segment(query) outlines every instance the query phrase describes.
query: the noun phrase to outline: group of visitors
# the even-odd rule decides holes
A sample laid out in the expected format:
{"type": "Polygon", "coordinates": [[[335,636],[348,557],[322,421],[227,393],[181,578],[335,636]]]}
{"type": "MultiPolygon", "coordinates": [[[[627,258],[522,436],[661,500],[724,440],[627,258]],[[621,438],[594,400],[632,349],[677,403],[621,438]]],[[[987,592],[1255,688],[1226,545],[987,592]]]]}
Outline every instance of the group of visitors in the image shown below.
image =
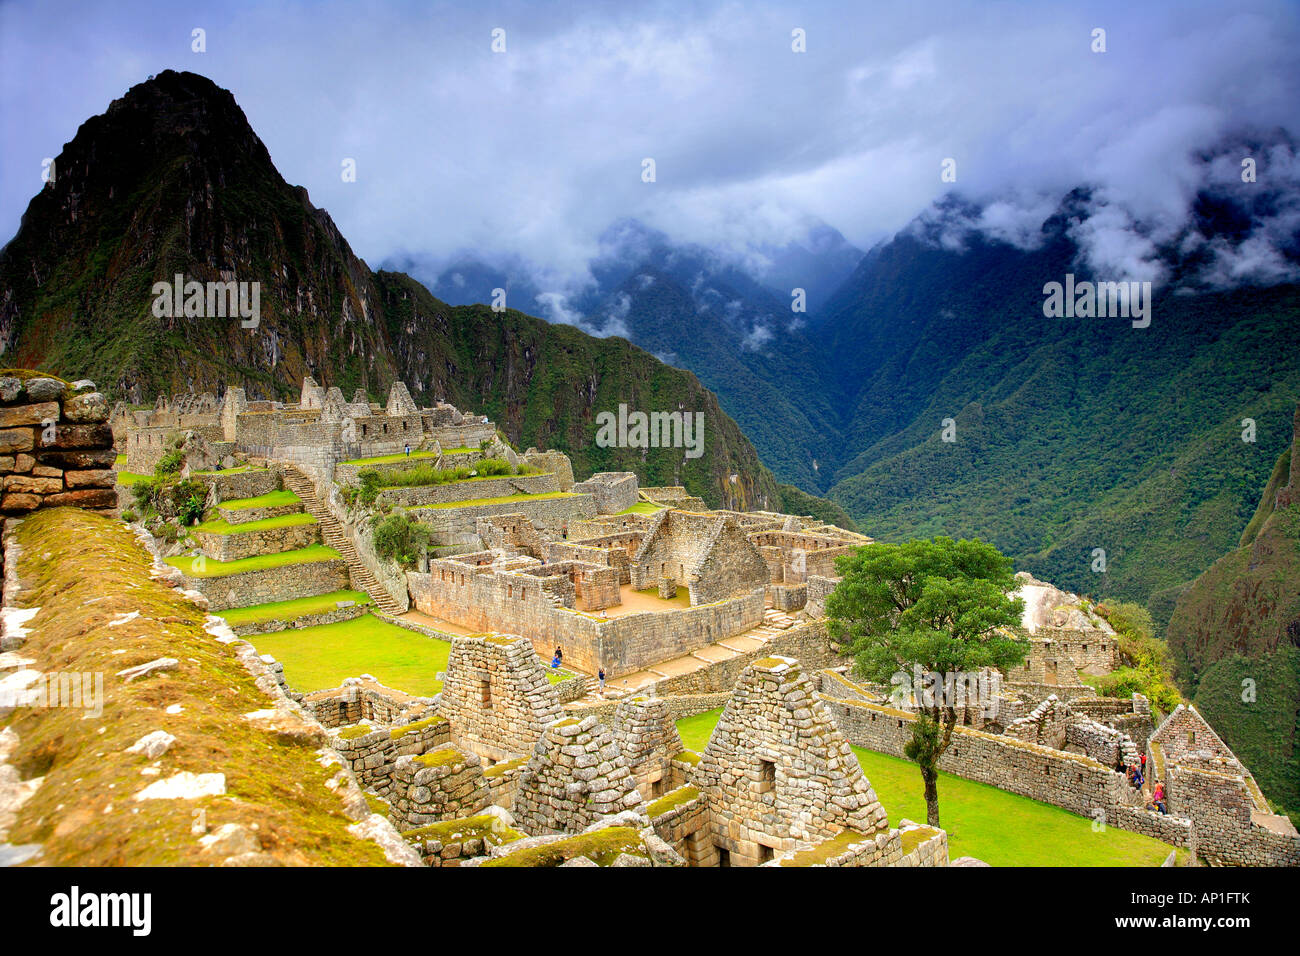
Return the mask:
{"type": "MultiPolygon", "coordinates": [[[[552,669],[557,669],[561,667],[563,663],[563,652],[561,647],[557,645],[551,663],[552,669]]],[[[605,694],[606,681],[606,674],[603,665],[598,670],[598,678],[601,696],[605,694]]]]}
{"type": "MultiPolygon", "coordinates": [[[[1121,756],[1118,760],[1116,766],[1116,771],[1124,773],[1127,781],[1136,790],[1142,790],[1146,781],[1145,771],[1147,759],[1146,755],[1142,754],[1137,762],[1132,764],[1126,764],[1121,756]]],[[[1145,804],[1148,809],[1152,809],[1162,814],[1167,814],[1167,803],[1164,782],[1157,782],[1152,791],[1146,798],[1145,804]]]]}

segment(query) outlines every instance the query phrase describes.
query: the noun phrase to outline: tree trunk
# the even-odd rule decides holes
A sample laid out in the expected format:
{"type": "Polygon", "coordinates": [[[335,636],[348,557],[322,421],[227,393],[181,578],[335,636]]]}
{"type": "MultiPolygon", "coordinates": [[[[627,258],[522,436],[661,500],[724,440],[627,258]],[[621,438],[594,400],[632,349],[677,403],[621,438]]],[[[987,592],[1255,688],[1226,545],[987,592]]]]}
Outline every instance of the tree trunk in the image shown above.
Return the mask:
{"type": "Polygon", "coordinates": [[[930,827],[940,828],[939,817],[939,810],[937,786],[937,769],[933,767],[921,767],[924,784],[924,792],[927,809],[927,822],[930,827]]]}

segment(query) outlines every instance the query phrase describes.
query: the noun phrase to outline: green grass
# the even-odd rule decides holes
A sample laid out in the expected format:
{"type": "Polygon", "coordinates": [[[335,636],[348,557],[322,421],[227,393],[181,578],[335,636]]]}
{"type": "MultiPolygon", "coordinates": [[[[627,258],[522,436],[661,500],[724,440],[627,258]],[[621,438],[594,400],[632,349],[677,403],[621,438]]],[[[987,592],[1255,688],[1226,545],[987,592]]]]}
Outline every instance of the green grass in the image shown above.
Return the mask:
{"type": "MultiPolygon", "coordinates": [[[[948,832],[950,859],[969,855],[996,866],[1158,866],[1174,847],[1150,838],[1113,827],[1093,833],[1093,821],[1062,809],[942,772],[939,781],[940,826],[948,832]]],[[[921,776],[915,763],[899,758],[856,747],[852,748],[894,827],[904,818],[925,824],[926,813],[921,776]]],[[[717,709],[677,721],[682,740],[687,747],[702,753],[722,710],[717,709]]]]}
{"type": "Polygon", "coordinates": [[[120,468],[126,464],[128,456],[124,454],[120,454],[116,456],[115,462],[115,466],[120,468]]]}
{"type": "Polygon", "coordinates": [[[618,515],[637,514],[645,514],[650,515],[655,514],[662,510],[665,506],[643,501],[639,502],[632,506],[617,513],[618,515]]]}
{"type": "Polygon", "coordinates": [[[299,503],[301,499],[293,491],[285,489],[271,492],[254,497],[239,499],[232,499],[220,503],[219,508],[230,510],[244,510],[258,508],[275,507],[299,503]]]}
{"type": "Polygon", "coordinates": [[[203,522],[192,527],[192,531],[216,534],[235,534],[280,528],[316,524],[316,518],[309,513],[301,512],[237,524],[231,524],[219,518],[203,522]]]}
{"type": "Polygon", "coordinates": [[[408,510],[441,510],[527,501],[574,497],[578,496],[571,492],[547,492],[535,494],[519,494],[495,498],[473,499],[456,502],[448,503],[417,506],[408,510]]]}
{"type": "Polygon", "coordinates": [[[152,476],[123,471],[117,472],[117,483],[124,486],[131,486],[152,476]]]}
{"type": "Polygon", "coordinates": [[[192,474],[209,476],[218,475],[232,475],[245,473],[266,471],[266,467],[258,467],[246,465],[227,469],[219,469],[199,471],[192,472],[192,474]]]}
{"type": "Polygon", "coordinates": [[[431,451],[412,451],[410,455],[398,454],[357,459],[346,461],[342,464],[354,466],[360,466],[395,463],[408,460],[438,458],[437,454],[431,451]]]}
{"type": "Polygon", "coordinates": [[[340,590],[321,595],[284,601],[268,603],[219,612],[231,626],[274,620],[288,620],[308,615],[328,612],[336,609],[336,603],[340,601],[352,601],[358,604],[371,604],[371,598],[364,591],[340,590]]]}
{"type": "Polygon", "coordinates": [[[260,654],[270,654],[284,665],[286,679],[294,689],[304,693],[339,686],[344,679],[369,673],[387,686],[416,695],[430,696],[442,690],[435,674],[446,669],[451,644],[387,623],[371,614],[348,621],[247,637],[260,654]]]}
{"type": "Polygon", "coordinates": [[[336,560],[341,560],[341,555],[334,549],[318,544],[304,548],[290,551],[258,556],[226,562],[205,558],[202,571],[194,568],[198,557],[186,555],[167,559],[167,563],[177,568],[190,577],[218,577],[297,564],[336,560]]]}

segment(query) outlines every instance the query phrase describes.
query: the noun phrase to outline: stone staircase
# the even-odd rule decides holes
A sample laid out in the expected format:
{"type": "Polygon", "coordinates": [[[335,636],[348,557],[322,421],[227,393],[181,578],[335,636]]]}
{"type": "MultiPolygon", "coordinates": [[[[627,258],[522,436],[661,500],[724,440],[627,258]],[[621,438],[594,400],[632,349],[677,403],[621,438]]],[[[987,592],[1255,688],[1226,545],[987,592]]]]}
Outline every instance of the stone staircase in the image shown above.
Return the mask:
{"type": "Polygon", "coordinates": [[[337,519],[316,496],[314,483],[294,465],[285,465],[283,472],[284,485],[301,499],[306,510],[316,518],[324,544],[338,552],[347,563],[353,588],[364,591],[370,596],[379,610],[390,615],[400,615],[404,609],[391,597],[361,560],[354,547],[337,519]]]}

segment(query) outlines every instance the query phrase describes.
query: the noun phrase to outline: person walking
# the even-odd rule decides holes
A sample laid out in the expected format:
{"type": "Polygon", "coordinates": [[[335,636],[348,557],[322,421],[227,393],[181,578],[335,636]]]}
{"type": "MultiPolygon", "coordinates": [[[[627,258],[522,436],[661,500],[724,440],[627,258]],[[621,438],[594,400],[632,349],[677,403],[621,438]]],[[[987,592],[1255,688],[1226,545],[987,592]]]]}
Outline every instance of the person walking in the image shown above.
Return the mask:
{"type": "Polygon", "coordinates": [[[602,665],[598,671],[599,688],[601,696],[605,696],[606,684],[606,672],[602,665]]]}

